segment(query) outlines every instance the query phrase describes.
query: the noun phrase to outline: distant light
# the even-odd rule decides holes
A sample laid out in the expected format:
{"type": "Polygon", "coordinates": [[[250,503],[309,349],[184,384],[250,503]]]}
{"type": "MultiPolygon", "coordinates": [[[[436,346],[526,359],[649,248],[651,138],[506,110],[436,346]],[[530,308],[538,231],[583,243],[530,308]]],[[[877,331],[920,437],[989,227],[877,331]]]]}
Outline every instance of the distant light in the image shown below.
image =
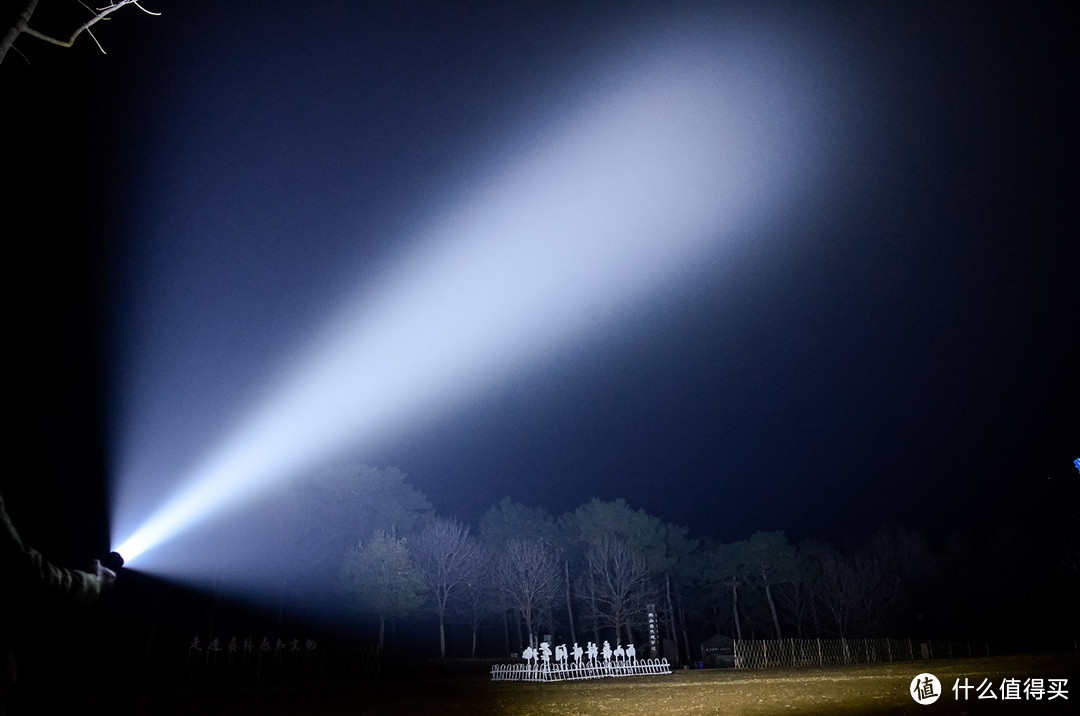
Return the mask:
{"type": "Polygon", "coordinates": [[[1079,472],[1080,470],[1080,458],[1078,458],[1074,460],[1074,464],[1078,470],[1079,472]]]}
{"type": "Polygon", "coordinates": [[[424,247],[405,256],[374,290],[370,288],[331,319],[319,337],[292,361],[293,370],[244,421],[177,482],[173,494],[150,516],[133,509],[141,475],[122,474],[117,497],[115,546],[132,567],[171,570],[165,557],[155,561],[156,547],[307,470],[346,446],[358,450],[378,436],[473,397],[556,352],[594,340],[597,317],[626,317],[679,281],[695,262],[746,232],[790,190],[798,170],[789,163],[794,106],[783,78],[740,76],[709,43],[688,43],[625,67],[620,76],[587,94],[590,103],[561,111],[552,127],[510,153],[512,162],[463,190],[461,203],[412,245],[424,247]]]}

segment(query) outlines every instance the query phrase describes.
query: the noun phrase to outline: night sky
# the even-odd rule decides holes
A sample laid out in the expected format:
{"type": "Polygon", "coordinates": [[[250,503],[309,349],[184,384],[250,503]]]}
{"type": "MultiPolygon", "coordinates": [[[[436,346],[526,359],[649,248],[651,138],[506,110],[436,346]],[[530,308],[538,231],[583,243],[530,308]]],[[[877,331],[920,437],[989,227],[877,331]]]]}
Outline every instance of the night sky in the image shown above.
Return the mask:
{"type": "MultiPolygon", "coordinates": [[[[160,17],[124,11],[97,34],[108,54],[85,42],[67,51],[22,38],[0,68],[8,187],[5,193],[8,325],[16,428],[7,435],[16,459],[3,478],[10,509],[39,544],[73,555],[72,535],[104,545],[105,495],[124,435],[148,436],[167,463],[202,448],[273,380],[279,361],[321,325],[353,286],[374,282],[392,265],[416,227],[452,203],[519,134],[542,131],[543,119],[650,32],[675,34],[688,22],[755,71],[805,90],[796,161],[811,164],[813,182],[788,196],[768,197],[760,217],[740,228],[728,248],[693,264],[663,296],[611,324],[598,314],[596,342],[544,356],[470,399],[445,405],[349,457],[402,469],[443,514],[473,522],[503,496],[559,514],[593,498],[619,498],[699,535],[735,541],[757,530],[785,529],[792,538],[855,539],[886,522],[936,534],[1033,518],[1080,476],[1071,461],[1080,455],[1080,246],[1077,217],[1077,10],[1068,3],[418,3],[228,3],[145,1],[160,17]]],[[[51,22],[48,12],[74,3],[42,0],[40,23],[51,22]]]]}

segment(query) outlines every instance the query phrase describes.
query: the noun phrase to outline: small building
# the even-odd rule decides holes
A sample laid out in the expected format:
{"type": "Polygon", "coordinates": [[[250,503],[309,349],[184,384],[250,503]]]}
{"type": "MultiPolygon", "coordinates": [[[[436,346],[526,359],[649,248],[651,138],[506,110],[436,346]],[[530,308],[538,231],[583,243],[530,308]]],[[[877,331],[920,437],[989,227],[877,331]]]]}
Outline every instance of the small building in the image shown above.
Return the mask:
{"type": "Polygon", "coordinates": [[[733,668],[735,664],[734,642],[731,637],[719,633],[702,642],[701,647],[702,667],[707,668],[733,668]]]}

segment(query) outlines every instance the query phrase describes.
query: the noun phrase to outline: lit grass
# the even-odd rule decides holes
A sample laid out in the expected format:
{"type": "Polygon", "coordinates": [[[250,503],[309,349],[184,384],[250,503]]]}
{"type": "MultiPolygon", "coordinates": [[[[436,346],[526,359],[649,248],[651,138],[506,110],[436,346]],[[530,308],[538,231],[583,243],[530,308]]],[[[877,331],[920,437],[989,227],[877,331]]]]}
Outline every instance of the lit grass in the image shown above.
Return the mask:
{"type": "Polygon", "coordinates": [[[492,715],[527,716],[658,716],[668,714],[722,714],[726,716],[777,714],[981,714],[985,713],[1038,714],[1074,713],[1080,697],[1080,654],[921,661],[839,667],[780,668],[756,670],[681,670],[670,676],[634,677],[543,684],[535,683],[492,682],[485,677],[472,677],[390,682],[363,686],[344,693],[268,694],[241,695],[225,698],[172,701],[177,713],[229,713],[353,715],[357,714],[492,715]],[[1069,700],[1041,701],[978,701],[973,690],[969,701],[956,701],[951,688],[954,680],[966,677],[974,686],[987,678],[999,686],[1002,678],[1068,678],[1069,700]],[[920,706],[907,694],[912,679],[924,670],[939,677],[945,694],[932,706],[920,706]]]}

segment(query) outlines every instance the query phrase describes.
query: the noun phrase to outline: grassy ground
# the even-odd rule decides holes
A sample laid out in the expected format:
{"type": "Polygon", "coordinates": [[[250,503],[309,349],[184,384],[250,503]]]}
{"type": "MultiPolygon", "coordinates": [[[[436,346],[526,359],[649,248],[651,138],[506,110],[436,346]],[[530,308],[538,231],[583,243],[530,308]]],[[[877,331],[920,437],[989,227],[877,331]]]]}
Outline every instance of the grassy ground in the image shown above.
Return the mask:
{"type": "Polygon", "coordinates": [[[1048,714],[1075,713],[1080,697],[1080,655],[940,660],[824,668],[783,668],[760,670],[708,670],[680,671],[670,676],[638,677],[544,684],[493,682],[482,676],[434,680],[382,682],[336,693],[255,694],[228,697],[206,695],[156,700],[149,693],[113,713],[198,713],[206,715],[247,713],[278,714],[282,716],[366,714],[480,715],[651,716],[666,714],[722,714],[726,716],[778,714],[1048,714]],[[954,680],[966,678],[975,687],[987,678],[999,687],[1003,678],[1068,678],[1069,700],[1015,701],[977,701],[974,689],[968,701],[957,700],[952,691],[954,680]],[[923,670],[938,676],[944,692],[936,703],[922,707],[909,696],[910,681],[923,670]]]}

